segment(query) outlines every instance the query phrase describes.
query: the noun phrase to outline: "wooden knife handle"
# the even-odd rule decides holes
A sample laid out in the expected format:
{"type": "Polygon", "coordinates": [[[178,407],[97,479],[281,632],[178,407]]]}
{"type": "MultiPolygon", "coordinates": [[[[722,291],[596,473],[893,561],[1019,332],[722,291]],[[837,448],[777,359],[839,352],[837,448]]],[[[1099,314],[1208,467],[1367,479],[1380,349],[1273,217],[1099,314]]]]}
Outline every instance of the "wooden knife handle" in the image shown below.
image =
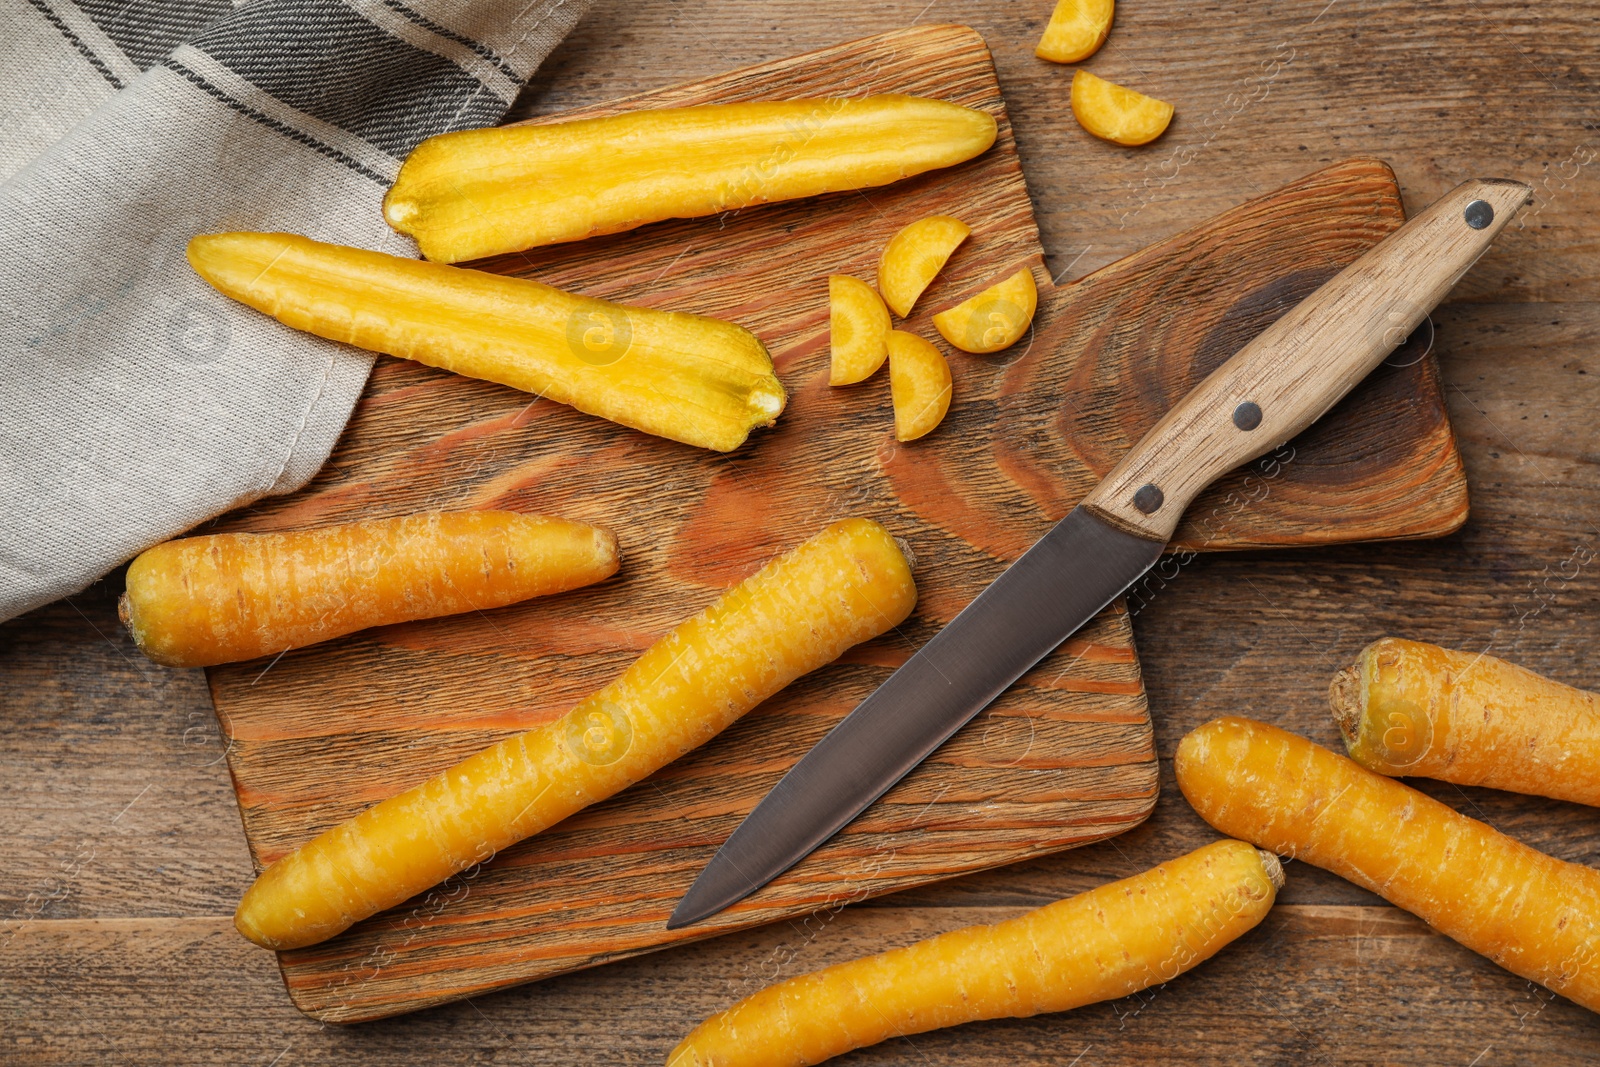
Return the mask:
{"type": "Polygon", "coordinates": [[[1208,376],[1161,419],[1083,501],[1083,505],[1121,529],[1164,542],[1170,540],[1187,505],[1219,476],[1281,445],[1317,420],[1398,346],[1448,292],[1522,206],[1531,201],[1531,186],[1507,179],[1469,180],[1446,194],[1306,298],[1208,376]]]}

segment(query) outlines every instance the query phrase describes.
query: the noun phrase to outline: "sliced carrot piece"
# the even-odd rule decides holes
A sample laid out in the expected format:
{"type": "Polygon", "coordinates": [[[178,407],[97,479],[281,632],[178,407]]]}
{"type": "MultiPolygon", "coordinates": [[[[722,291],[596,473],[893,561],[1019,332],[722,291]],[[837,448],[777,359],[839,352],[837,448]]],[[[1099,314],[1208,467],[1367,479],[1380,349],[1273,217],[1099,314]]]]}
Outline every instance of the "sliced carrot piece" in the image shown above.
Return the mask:
{"type": "Polygon", "coordinates": [[[882,254],[878,275],[878,290],[889,307],[902,318],[909,315],[917,299],[937,275],[955,250],[970,234],[970,227],[952,216],[931,216],[912,223],[900,230],[887,244],[882,254]]]}
{"type": "Polygon", "coordinates": [[[911,441],[926,435],[940,423],[948,410],[952,395],[952,379],[947,361],[934,345],[921,337],[904,331],[891,331],[888,336],[888,351],[897,441],[911,441]]]}
{"type": "Polygon", "coordinates": [[[1037,290],[1031,267],[1025,267],[965,301],[933,316],[933,323],[941,335],[954,347],[970,353],[992,353],[1009,347],[1022,337],[1031,323],[1037,307],[1037,290]]]}
{"type": "Polygon", "coordinates": [[[830,334],[831,350],[830,385],[838,386],[861,382],[876,372],[887,357],[887,336],[891,328],[889,312],[883,301],[872,287],[852,276],[832,275],[829,280],[830,334]]]}
{"type": "Polygon", "coordinates": [[[1086,59],[1099,49],[1108,35],[1114,16],[1114,0],[1059,0],[1036,50],[1037,57],[1060,63],[1075,63],[1086,59]]]}
{"type": "Polygon", "coordinates": [[[1121,145],[1136,146],[1151,142],[1165,131],[1174,113],[1172,105],[1105,80],[1081,69],[1075,73],[1071,89],[1071,107],[1081,126],[1095,136],[1121,145]]]}

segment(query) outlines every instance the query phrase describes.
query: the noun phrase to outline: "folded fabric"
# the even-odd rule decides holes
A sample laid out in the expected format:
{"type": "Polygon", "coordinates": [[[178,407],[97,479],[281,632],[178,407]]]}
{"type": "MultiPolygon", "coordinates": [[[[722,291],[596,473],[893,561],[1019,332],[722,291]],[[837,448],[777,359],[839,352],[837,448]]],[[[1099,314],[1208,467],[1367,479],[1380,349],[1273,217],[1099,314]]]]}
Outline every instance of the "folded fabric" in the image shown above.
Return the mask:
{"type": "Polygon", "coordinates": [[[140,551],[244,502],[303,486],[327,458],[365,382],[372,356],[291,330],[212,291],[186,265],[184,245],[197,232],[279,230],[413,256],[415,247],[383,225],[379,203],[402,158],[425,136],[498,122],[523,83],[593,0],[251,0],[235,9],[224,0],[78,0],[0,0],[0,178],[0,332],[0,621],[78,590],[140,551]]]}

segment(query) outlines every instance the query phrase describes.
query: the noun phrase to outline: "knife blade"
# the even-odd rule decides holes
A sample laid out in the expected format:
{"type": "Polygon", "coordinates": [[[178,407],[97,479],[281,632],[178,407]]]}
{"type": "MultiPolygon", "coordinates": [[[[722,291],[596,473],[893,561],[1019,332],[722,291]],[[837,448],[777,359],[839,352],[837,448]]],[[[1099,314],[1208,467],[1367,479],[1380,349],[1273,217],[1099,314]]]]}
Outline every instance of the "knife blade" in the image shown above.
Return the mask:
{"type": "Polygon", "coordinates": [[[1504,179],[1479,179],[1462,183],[1375,246],[1252,340],[1175,405],[1080,503],[794,765],[724,843],[676,907],[666,926],[673,930],[705,919],[757,891],[843,828],[995,698],[1143,575],[1161,555],[1188,504],[1214,479],[1284,443],[1314,422],[1397,347],[1477,259],[1531,195],[1529,185],[1504,179]]]}

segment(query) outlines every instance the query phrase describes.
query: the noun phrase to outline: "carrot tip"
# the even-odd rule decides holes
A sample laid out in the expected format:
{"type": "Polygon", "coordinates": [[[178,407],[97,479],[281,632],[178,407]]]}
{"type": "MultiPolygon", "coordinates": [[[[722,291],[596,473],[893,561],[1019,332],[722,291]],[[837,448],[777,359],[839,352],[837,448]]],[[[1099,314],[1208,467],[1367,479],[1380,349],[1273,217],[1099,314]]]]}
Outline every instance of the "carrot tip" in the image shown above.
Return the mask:
{"type": "Polygon", "coordinates": [[[1336,673],[1330,683],[1328,697],[1330,710],[1347,746],[1355,745],[1359,733],[1361,714],[1361,658],[1355,664],[1341,669],[1336,673]]]}
{"type": "Polygon", "coordinates": [[[897,536],[893,536],[894,541],[898,547],[905,559],[908,569],[915,571],[916,565],[916,557],[910,544],[904,539],[897,536]]]}
{"type": "Polygon", "coordinates": [[[1257,849],[1264,870],[1275,889],[1280,890],[1284,887],[1286,880],[1281,861],[1273,852],[1257,849]]]}

